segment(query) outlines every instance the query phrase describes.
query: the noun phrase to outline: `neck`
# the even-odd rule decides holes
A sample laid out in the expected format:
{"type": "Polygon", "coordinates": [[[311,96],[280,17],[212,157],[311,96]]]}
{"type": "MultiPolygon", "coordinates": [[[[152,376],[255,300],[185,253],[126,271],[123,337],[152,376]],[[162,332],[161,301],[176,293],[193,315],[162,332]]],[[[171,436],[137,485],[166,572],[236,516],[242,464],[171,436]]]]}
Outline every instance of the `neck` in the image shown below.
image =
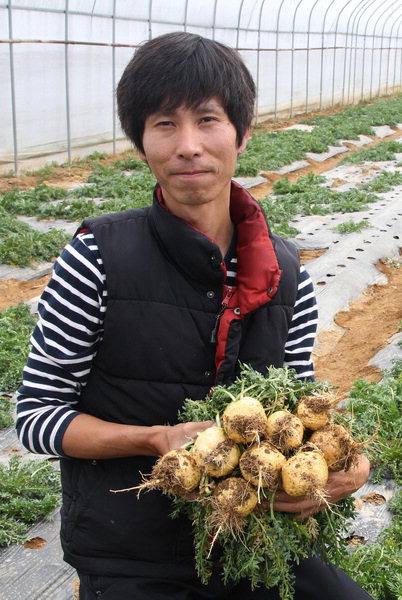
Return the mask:
{"type": "Polygon", "coordinates": [[[204,211],[197,211],[198,215],[193,211],[189,211],[190,214],[182,217],[187,223],[215,241],[221,252],[223,258],[225,257],[232,239],[234,228],[233,224],[231,220],[229,210],[223,213],[219,211],[211,211],[206,205],[204,211]]]}
{"type": "Polygon", "coordinates": [[[230,217],[230,197],[226,203],[216,203],[212,202],[196,205],[189,205],[174,203],[174,206],[164,195],[164,200],[167,207],[173,214],[181,219],[215,241],[220,249],[223,259],[226,254],[232,239],[234,227],[230,217]]]}

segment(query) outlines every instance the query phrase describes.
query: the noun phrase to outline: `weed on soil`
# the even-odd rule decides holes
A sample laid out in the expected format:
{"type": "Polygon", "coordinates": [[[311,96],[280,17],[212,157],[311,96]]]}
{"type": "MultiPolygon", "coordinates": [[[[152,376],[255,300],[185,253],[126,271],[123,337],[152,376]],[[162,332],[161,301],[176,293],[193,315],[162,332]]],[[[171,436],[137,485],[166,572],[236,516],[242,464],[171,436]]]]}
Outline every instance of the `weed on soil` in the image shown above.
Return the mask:
{"type": "Polygon", "coordinates": [[[31,525],[50,513],[60,503],[60,477],[50,462],[33,460],[23,461],[18,457],[12,457],[7,467],[0,464],[0,548],[12,543],[24,541],[28,530],[31,525]]]}

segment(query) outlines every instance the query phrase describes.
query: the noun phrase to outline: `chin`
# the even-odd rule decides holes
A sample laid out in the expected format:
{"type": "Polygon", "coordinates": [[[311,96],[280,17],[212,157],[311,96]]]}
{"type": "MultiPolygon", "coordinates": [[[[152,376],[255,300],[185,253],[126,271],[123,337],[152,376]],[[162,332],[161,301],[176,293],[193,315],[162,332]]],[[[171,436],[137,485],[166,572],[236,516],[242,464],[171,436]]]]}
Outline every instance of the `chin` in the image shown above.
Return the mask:
{"type": "Polygon", "coordinates": [[[206,204],[210,202],[214,198],[210,195],[190,193],[185,195],[184,194],[179,197],[175,198],[176,203],[189,206],[196,206],[206,204]]]}

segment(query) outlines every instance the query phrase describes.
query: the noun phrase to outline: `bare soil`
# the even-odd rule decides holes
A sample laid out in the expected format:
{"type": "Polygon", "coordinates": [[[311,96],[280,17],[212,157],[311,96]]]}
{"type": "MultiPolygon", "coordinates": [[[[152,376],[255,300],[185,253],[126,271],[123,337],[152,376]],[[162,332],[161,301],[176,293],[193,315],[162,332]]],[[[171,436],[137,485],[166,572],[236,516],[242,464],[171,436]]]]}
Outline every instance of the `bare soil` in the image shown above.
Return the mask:
{"type": "Polygon", "coordinates": [[[377,264],[380,271],[386,274],[388,282],[384,285],[376,284],[368,286],[360,298],[350,304],[348,310],[339,312],[336,316],[335,322],[341,329],[337,331],[322,332],[319,337],[314,359],[316,375],[319,380],[329,381],[332,385],[337,386],[340,395],[345,397],[351,388],[354,381],[360,379],[377,382],[381,379],[381,372],[375,367],[368,364],[370,360],[375,354],[388,345],[392,336],[399,332],[399,327],[402,321],[402,262],[393,264],[386,261],[377,264]]]}
{"type": "Polygon", "coordinates": [[[111,166],[118,160],[123,160],[133,157],[137,157],[136,152],[134,150],[114,155],[110,154],[105,159],[95,160],[88,160],[76,161],[70,165],[49,167],[48,171],[42,170],[27,172],[18,177],[10,176],[0,176],[0,194],[17,189],[29,189],[44,184],[51,186],[66,187],[73,183],[85,182],[92,170],[95,163],[99,163],[105,166],[111,166]]]}
{"type": "Polygon", "coordinates": [[[15,279],[0,279],[0,310],[3,310],[8,307],[17,305],[18,303],[30,300],[37,296],[41,295],[50,277],[51,276],[44,276],[42,277],[28,281],[23,281],[15,279]]]}
{"type": "MultiPolygon", "coordinates": [[[[387,275],[388,281],[384,286],[376,284],[368,287],[360,298],[351,304],[348,310],[337,314],[335,322],[340,327],[339,331],[324,332],[320,335],[314,357],[317,378],[338,387],[340,394],[346,395],[355,380],[364,378],[370,381],[378,381],[381,377],[380,372],[374,367],[367,365],[371,358],[389,343],[390,338],[397,332],[402,321],[402,265],[388,265],[385,256],[384,261],[377,265],[380,270],[387,275]]],[[[66,187],[73,182],[85,181],[91,171],[91,162],[83,161],[68,167],[54,167],[50,176],[45,181],[42,174],[26,174],[19,177],[0,177],[0,193],[18,188],[24,189],[36,186],[42,183],[66,187]]],[[[0,280],[0,310],[40,295],[47,283],[49,276],[30,281],[21,281],[14,279],[0,280]]],[[[302,175],[312,172],[316,174],[323,173],[335,167],[344,155],[340,155],[320,163],[309,160],[309,166],[285,176],[291,181],[295,181],[302,175]]],[[[267,183],[253,188],[253,196],[260,199],[272,192],[273,183],[283,176],[270,172],[266,173],[267,183]]],[[[303,114],[293,118],[279,121],[268,121],[258,125],[258,130],[277,130],[299,122],[303,114]]],[[[105,165],[111,165],[118,159],[135,156],[134,150],[117,155],[110,155],[100,162],[105,165]]],[[[302,251],[301,261],[307,263],[321,254],[324,250],[302,251]]],[[[336,110],[326,111],[305,115],[309,118],[320,115],[333,114],[336,110]]],[[[386,141],[402,137],[402,131],[397,131],[392,135],[387,137],[386,141]]],[[[367,147],[377,145],[382,140],[374,139],[367,147]]],[[[356,146],[349,144],[352,151],[358,150],[356,146]]]]}

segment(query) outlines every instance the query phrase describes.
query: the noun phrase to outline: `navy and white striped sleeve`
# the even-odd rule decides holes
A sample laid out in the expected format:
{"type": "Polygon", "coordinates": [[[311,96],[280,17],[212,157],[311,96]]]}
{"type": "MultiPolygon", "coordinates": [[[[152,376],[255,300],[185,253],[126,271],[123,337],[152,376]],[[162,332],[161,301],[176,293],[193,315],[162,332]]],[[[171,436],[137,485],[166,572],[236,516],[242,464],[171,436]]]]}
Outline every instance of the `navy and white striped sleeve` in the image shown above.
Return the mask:
{"type": "Polygon", "coordinates": [[[300,278],[298,288],[297,296],[294,308],[294,312],[285,347],[285,356],[284,365],[290,367],[295,370],[297,378],[314,380],[314,369],[311,355],[315,339],[318,319],[317,304],[312,281],[309,275],[302,264],[300,270],[300,278]]]}
{"type": "Polygon", "coordinates": [[[23,375],[23,382],[17,397],[17,431],[21,443],[31,452],[63,456],[62,445],[63,434],[71,421],[78,413],[75,407],[81,389],[86,383],[102,332],[107,297],[103,264],[92,234],[82,232],[67,245],[56,262],[51,279],[42,296],[38,306],[39,318],[31,339],[31,350],[23,375]]]}

